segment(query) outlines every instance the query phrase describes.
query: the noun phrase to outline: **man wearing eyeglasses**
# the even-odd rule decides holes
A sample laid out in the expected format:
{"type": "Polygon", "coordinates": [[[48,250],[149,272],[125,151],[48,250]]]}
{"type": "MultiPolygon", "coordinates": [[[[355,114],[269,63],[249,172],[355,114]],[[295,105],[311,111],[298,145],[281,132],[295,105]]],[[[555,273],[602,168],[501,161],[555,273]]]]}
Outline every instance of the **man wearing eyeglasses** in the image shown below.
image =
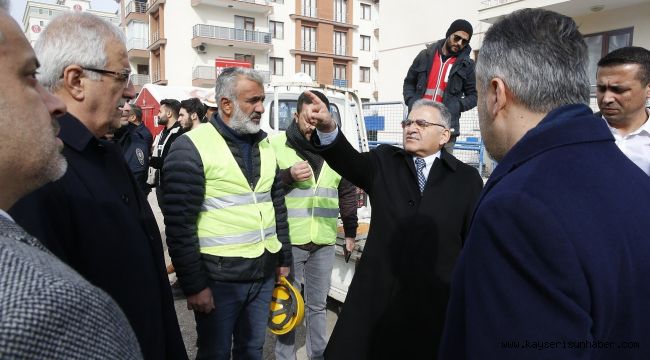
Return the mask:
{"type": "Polygon", "coordinates": [[[332,169],[369,194],[372,207],[372,217],[369,234],[362,258],[356,270],[346,298],[343,311],[338,319],[325,353],[326,359],[435,359],[444,322],[452,270],[461,248],[483,183],[477,171],[458,160],[442,147],[449,140],[451,113],[441,104],[431,100],[421,99],[414,102],[408,118],[402,122],[404,148],[382,145],[368,153],[358,153],[340,132],[323,102],[316,96],[308,92],[312,102],[301,115],[317,129],[311,140],[332,169]]]}
{"type": "Polygon", "coordinates": [[[473,31],[472,25],[467,20],[459,19],[453,22],[446,33],[446,37],[428,46],[418,54],[408,71],[403,84],[403,91],[404,101],[410,111],[414,102],[421,98],[442,102],[447,108],[451,115],[451,137],[445,147],[448,152],[453,153],[453,146],[459,133],[459,124],[460,114],[475,107],[477,103],[477,94],[475,84],[475,64],[470,58],[471,48],[469,44],[473,31]]]}
{"type": "Polygon", "coordinates": [[[113,24],[87,12],[77,13],[65,13],[53,19],[35,44],[36,56],[44,62],[37,79],[67,106],[68,113],[59,118],[60,130],[59,136],[64,145],[63,153],[69,163],[68,170],[62,178],[35,191],[16,204],[10,211],[15,220],[31,234],[38,237],[51,251],[96,286],[108,293],[122,309],[134,331],[145,359],[187,359],[178,323],[164,263],[160,233],[150,207],[130,171],[119,147],[115,144],[101,139],[120,118],[123,101],[135,97],[135,89],[129,82],[129,65],[123,32],[113,24]]]}

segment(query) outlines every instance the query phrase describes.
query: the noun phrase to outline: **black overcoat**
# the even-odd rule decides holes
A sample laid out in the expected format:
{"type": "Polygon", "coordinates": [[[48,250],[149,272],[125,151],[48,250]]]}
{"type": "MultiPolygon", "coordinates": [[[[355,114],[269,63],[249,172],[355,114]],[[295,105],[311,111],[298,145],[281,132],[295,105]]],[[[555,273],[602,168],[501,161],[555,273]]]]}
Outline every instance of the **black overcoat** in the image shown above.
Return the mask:
{"type": "Polygon", "coordinates": [[[371,225],[362,257],[357,267],[344,305],[326,350],[326,359],[435,359],[443,326],[452,271],[465,237],[475,205],[483,185],[482,179],[474,168],[461,162],[443,149],[440,158],[435,160],[429,174],[423,195],[420,194],[412,155],[397,147],[383,145],[367,153],[357,153],[340,132],[335,141],[322,149],[321,154],[334,170],[368,193],[372,210],[371,225]]]}

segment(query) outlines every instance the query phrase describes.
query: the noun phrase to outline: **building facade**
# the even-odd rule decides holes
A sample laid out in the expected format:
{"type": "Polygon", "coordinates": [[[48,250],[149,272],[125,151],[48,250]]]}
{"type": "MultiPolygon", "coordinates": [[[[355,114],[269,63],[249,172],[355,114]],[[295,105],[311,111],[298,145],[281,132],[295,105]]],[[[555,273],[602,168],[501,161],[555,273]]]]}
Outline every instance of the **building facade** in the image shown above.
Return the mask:
{"type": "Polygon", "coordinates": [[[369,101],[377,99],[378,60],[377,62],[379,0],[197,0],[183,1],[161,0],[120,0],[121,25],[126,34],[132,71],[139,80],[161,85],[213,87],[218,68],[238,64],[249,66],[261,72],[268,81],[290,81],[297,72],[306,72],[318,83],[358,89],[360,97],[369,101]]]}
{"type": "Polygon", "coordinates": [[[75,11],[79,12],[86,11],[101,17],[117,25],[121,23],[118,15],[114,13],[92,10],[90,0],[57,0],[55,4],[51,4],[29,0],[26,4],[22,22],[24,32],[31,45],[34,44],[51,19],[67,11],[75,11]]]}
{"type": "Polygon", "coordinates": [[[383,16],[380,24],[382,31],[382,40],[378,55],[383,70],[389,65],[391,70],[383,71],[378,86],[380,101],[402,101],[402,86],[405,75],[414,58],[426,45],[443,37],[447,28],[452,21],[458,18],[464,18],[472,23],[475,31],[470,45],[474,51],[473,58],[479,55],[483,35],[490,25],[502,17],[516,10],[524,8],[542,8],[560,13],[571,17],[577,22],[589,48],[590,58],[589,75],[593,85],[595,81],[597,61],[607,53],[619,47],[631,45],[650,48],[650,23],[647,19],[650,12],[650,0],[456,0],[452,9],[462,9],[462,11],[445,11],[451,8],[441,7],[439,2],[408,0],[396,2],[385,2],[382,7],[382,13],[391,14],[390,18],[383,16]],[[404,19],[408,19],[407,25],[404,19]]]}

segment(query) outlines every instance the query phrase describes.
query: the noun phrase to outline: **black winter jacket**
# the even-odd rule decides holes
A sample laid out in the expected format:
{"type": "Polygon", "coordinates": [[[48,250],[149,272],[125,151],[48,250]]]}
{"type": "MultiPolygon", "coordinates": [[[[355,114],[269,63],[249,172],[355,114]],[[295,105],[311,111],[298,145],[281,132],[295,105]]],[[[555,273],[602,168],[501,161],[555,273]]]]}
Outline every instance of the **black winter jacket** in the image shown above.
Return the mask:
{"type": "MultiPolygon", "coordinates": [[[[443,94],[443,104],[447,107],[451,114],[452,137],[459,136],[459,120],[461,112],[469,110],[475,107],[477,103],[477,98],[475,74],[475,64],[470,58],[471,47],[468,44],[460,53],[457,60],[453,65],[451,69],[447,85],[443,94]]],[[[446,39],[442,39],[437,42],[428,46],[417,55],[408,71],[403,84],[403,93],[404,101],[410,111],[413,103],[424,96],[426,90],[430,72],[433,62],[436,50],[440,51],[446,39]]]]}
{"type": "MultiPolygon", "coordinates": [[[[180,136],[172,145],[163,167],[163,194],[164,204],[162,208],[165,220],[168,250],[182,289],[186,295],[196,294],[208,286],[208,280],[231,281],[248,281],[257,280],[272,275],[278,266],[291,266],[292,259],[286,208],[284,201],[284,192],[279,170],[277,170],[271,193],[275,210],[277,236],[283,247],[276,255],[266,251],[260,257],[252,259],[237,257],[220,257],[200,253],[197,232],[197,219],[204,201],[205,187],[205,178],[202,161],[198,151],[188,136],[180,136]]],[[[260,161],[259,142],[267,141],[267,134],[262,131],[255,135],[252,150],[252,170],[250,174],[246,171],[242,154],[229,133],[222,128],[226,126],[216,114],[206,126],[214,126],[225,140],[240,168],[253,189],[260,177],[260,161]]]]}

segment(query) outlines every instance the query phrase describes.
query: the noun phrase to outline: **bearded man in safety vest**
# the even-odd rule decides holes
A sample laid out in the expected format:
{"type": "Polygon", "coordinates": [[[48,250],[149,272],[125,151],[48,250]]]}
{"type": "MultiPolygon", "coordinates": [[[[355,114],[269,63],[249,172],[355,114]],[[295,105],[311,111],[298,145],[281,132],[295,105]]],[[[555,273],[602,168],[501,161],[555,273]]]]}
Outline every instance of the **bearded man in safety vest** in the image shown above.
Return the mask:
{"type": "MultiPolygon", "coordinates": [[[[335,252],[334,246],[337,235],[337,219],[340,212],[343,223],[347,250],[352,252],[357,226],[357,206],[356,187],[332,170],[319,154],[314,152],[310,141],[314,126],[309,124],[303,114],[313,101],[306,95],[301,94],[297,102],[297,111],[294,115],[294,119],[285,132],[272,138],[271,142],[276,154],[286,192],[285,201],[287,209],[293,256],[293,280],[298,288],[303,287],[305,300],[306,338],[307,357],[311,359],[322,359],[327,342],[326,333],[326,304],[335,252]]],[[[295,330],[280,336],[275,346],[276,360],[295,359],[295,330]]],[[[316,91],[311,91],[317,96],[329,107],[329,101],[323,93],[316,91]]]]}
{"type": "Polygon", "coordinates": [[[216,83],[216,98],[219,105],[218,112],[207,124],[181,136],[173,143],[163,168],[163,212],[165,219],[168,249],[181,287],[187,298],[187,308],[194,311],[198,337],[198,359],[261,359],[274,280],[277,275],[287,275],[292,261],[284,194],[274,151],[260,125],[264,98],[263,79],[255,70],[243,68],[225,68],[218,77],[216,83]]]}

